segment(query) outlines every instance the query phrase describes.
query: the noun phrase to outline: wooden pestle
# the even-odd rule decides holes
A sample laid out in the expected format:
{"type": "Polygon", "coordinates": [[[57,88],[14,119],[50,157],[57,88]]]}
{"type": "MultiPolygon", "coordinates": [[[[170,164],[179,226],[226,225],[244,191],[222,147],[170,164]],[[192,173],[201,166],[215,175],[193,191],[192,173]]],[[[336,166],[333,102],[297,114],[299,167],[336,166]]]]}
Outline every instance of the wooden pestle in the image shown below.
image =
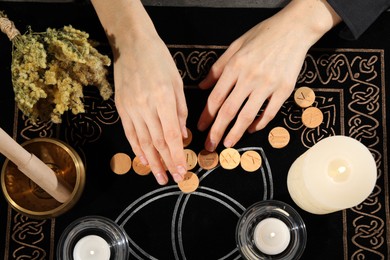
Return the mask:
{"type": "Polygon", "coordinates": [[[17,166],[19,170],[23,173],[33,181],[40,187],[60,203],[63,203],[69,200],[71,193],[72,192],[60,182],[57,177],[53,170],[33,154],[26,150],[7,134],[4,130],[0,128],[0,152],[17,166]]]}

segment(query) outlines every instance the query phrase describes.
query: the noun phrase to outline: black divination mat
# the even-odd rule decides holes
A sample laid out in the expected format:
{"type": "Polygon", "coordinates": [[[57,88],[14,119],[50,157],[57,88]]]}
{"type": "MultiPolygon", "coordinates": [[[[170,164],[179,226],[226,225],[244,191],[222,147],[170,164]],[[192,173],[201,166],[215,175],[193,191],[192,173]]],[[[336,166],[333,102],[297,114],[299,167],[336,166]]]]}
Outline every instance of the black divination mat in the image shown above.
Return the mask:
{"type": "MultiPolygon", "coordinates": [[[[123,226],[129,236],[132,259],[240,259],[234,236],[237,220],[246,208],[258,201],[272,199],[284,201],[294,207],[301,215],[306,224],[308,235],[307,247],[301,259],[389,259],[389,204],[387,134],[386,85],[388,81],[385,70],[388,59],[390,29],[385,24],[390,22],[390,14],[385,13],[358,41],[347,41],[338,37],[338,27],[323,38],[308,54],[296,86],[309,86],[317,93],[316,104],[325,115],[321,126],[315,129],[304,128],[300,119],[302,111],[296,106],[291,98],[287,100],[276,117],[266,129],[251,135],[245,135],[235,147],[241,149],[251,147],[259,151],[264,159],[263,167],[255,173],[244,172],[239,168],[229,171],[218,168],[211,172],[199,171],[200,188],[190,195],[182,194],[173,181],[162,187],[157,185],[152,175],[140,177],[132,171],[122,176],[114,174],[110,169],[109,161],[116,152],[124,152],[134,157],[124,135],[113,99],[103,103],[94,87],[85,88],[86,113],[76,116],[66,114],[61,125],[47,124],[31,125],[15,108],[10,77],[11,45],[5,35],[0,37],[0,50],[2,93],[0,97],[1,115],[0,125],[20,143],[39,136],[58,138],[68,143],[79,152],[87,167],[86,187],[80,200],[70,211],[54,219],[38,220],[25,217],[9,207],[2,195],[0,201],[0,252],[4,259],[54,259],[57,242],[64,228],[73,221],[83,216],[98,215],[110,218],[123,226]],[[357,139],[370,149],[378,166],[378,181],[373,193],[364,203],[351,209],[326,215],[313,215],[300,210],[292,201],[287,191],[286,178],[289,167],[297,157],[324,137],[337,134],[347,135],[357,139]],[[272,149],[267,140],[268,131],[275,126],[285,126],[292,136],[289,145],[282,149],[272,149]]],[[[189,148],[199,153],[206,135],[196,130],[196,123],[209,91],[201,91],[195,87],[210,66],[233,40],[261,20],[275,13],[276,9],[232,9],[147,7],[161,36],[168,45],[184,80],[189,111],[188,127],[193,131],[194,138],[189,148]]],[[[42,31],[49,27],[61,27],[69,24],[90,33],[90,38],[101,41],[100,50],[110,56],[110,51],[103,31],[90,4],[68,4],[0,3],[0,9],[4,10],[22,32],[30,24],[34,31],[42,31]]]]}

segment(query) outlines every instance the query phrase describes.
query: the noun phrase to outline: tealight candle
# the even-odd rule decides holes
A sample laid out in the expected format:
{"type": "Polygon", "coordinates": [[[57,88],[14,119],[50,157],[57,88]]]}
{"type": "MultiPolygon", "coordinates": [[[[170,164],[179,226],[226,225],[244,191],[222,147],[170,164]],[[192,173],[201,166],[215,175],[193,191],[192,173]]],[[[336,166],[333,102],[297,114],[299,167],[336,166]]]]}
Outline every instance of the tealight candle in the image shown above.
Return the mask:
{"type": "Polygon", "coordinates": [[[287,182],[288,189],[291,196],[295,203],[304,210],[314,214],[325,214],[353,207],[364,201],[371,193],[375,185],[377,177],[377,169],[375,161],[370,151],[360,142],[350,137],[342,136],[333,136],[321,140],[298,158],[292,165],[288,173],[287,182]]]}
{"type": "Polygon", "coordinates": [[[276,218],[270,217],[271,218],[266,218],[259,222],[255,228],[254,233],[254,241],[257,248],[263,253],[270,255],[276,255],[282,253],[288,246],[290,242],[290,230],[286,224],[281,220],[276,218]]]}
{"type": "Polygon", "coordinates": [[[109,245],[106,240],[99,236],[95,235],[89,235],[80,239],[76,244],[73,250],[73,256],[74,260],[109,260],[111,254],[109,245]]]}

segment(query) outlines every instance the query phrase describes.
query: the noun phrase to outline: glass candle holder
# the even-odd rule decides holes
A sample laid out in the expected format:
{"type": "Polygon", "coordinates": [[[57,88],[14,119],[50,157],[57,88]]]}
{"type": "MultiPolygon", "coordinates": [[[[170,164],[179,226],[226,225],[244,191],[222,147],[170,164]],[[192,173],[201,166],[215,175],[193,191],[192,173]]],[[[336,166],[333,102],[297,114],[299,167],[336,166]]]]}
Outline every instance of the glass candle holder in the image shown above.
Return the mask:
{"type": "Polygon", "coordinates": [[[57,248],[57,259],[60,260],[117,260],[127,260],[129,256],[129,249],[127,237],[124,230],[112,220],[101,216],[88,216],[76,220],[67,227],[61,235],[59,241],[57,248]]]}
{"type": "Polygon", "coordinates": [[[301,217],[294,208],[284,202],[273,200],[257,202],[251,206],[243,213],[238,222],[236,229],[236,243],[242,257],[247,260],[278,259],[299,259],[304,251],[307,239],[306,227],[301,217]]]}

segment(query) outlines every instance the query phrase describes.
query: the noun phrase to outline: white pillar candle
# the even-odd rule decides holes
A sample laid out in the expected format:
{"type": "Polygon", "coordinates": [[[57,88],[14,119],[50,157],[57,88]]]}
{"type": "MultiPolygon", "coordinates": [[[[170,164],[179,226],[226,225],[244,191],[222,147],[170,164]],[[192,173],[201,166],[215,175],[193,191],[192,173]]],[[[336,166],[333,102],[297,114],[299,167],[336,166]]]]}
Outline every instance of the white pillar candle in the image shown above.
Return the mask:
{"type": "Polygon", "coordinates": [[[276,255],[282,253],[288,246],[290,242],[290,230],[286,224],[282,220],[275,218],[269,217],[271,218],[266,218],[259,222],[255,228],[254,233],[254,241],[257,248],[263,253],[270,255],[276,255]]]}
{"type": "Polygon", "coordinates": [[[30,153],[26,150],[7,134],[4,130],[0,128],[0,152],[16,165],[20,171],[33,181],[55,199],[61,203],[68,201],[71,195],[70,190],[62,183],[58,179],[56,175],[53,170],[38,158],[34,155],[30,153]]]}
{"type": "Polygon", "coordinates": [[[377,177],[377,169],[375,161],[368,148],[358,141],[350,137],[342,136],[331,136],[320,141],[298,158],[292,165],[288,173],[287,182],[288,189],[291,196],[295,203],[302,209],[314,214],[325,214],[356,206],[365,200],[371,193],[375,185],[377,177]]]}
{"type": "Polygon", "coordinates": [[[106,240],[101,237],[97,235],[89,235],[80,239],[76,244],[73,250],[73,256],[74,260],[109,260],[111,254],[109,245],[106,240]]]}

